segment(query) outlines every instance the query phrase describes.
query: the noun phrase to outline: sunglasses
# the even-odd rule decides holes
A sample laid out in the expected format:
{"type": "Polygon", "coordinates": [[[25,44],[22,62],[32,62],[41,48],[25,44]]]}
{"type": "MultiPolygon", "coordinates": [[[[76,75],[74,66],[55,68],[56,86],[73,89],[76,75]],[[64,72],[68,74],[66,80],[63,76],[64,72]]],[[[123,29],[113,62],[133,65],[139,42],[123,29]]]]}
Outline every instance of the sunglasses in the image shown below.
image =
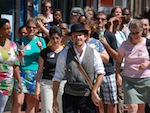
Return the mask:
{"type": "Polygon", "coordinates": [[[122,14],[125,16],[131,15],[129,14],[122,14]]]}
{"type": "Polygon", "coordinates": [[[137,35],[141,32],[134,32],[136,33],[132,32],[131,31],[131,35],[137,35]]]}
{"type": "Polygon", "coordinates": [[[51,9],[51,6],[44,6],[42,7],[47,8],[51,9]]]}
{"type": "Polygon", "coordinates": [[[48,25],[48,23],[43,23],[44,25],[48,25]]]}
{"type": "Polygon", "coordinates": [[[28,29],[32,29],[30,28],[36,29],[36,27],[32,26],[27,26],[28,29]]]}
{"type": "Polygon", "coordinates": [[[98,20],[102,20],[103,21],[107,19],[103,18],[95,18],[98,20]]]}
{"type": "Polygon", "coordinates": [[[66,28],[62,28],[64,27],[60,28],[63,30],[68,29],[66,28]]]}

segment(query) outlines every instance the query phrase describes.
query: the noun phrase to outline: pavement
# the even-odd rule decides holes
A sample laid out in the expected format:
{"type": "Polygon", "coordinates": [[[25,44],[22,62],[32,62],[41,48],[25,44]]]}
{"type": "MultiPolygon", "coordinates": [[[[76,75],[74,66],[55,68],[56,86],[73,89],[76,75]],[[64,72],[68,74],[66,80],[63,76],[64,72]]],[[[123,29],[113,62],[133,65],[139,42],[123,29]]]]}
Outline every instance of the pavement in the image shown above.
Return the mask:
{"type": "MultiPolygon", "coordinates": [[[[11,111],[6,111],[8,112],[2,112],[5,113],[11,113],[11,111]]],[[[21,113],[25,113],[25,111],[21,111],[23,112],[19,112],[21,113]]],[[[37,113],[41,113],[43,112],[39,112],[37,113]]]]}
{"type": "MultiPolygon", "coordinates": [[[[2,112],[5,113],[11,113],[11,111],[4,111],[6,112],[2,112]]],[[[41,110],[41,108],[39,108],[39,112],[36,113],[42,113],[41,110]]],[[[25,113],[25,111],[21,111],[20,113],[25,113]]]]}
{"type": "MultiPolygon", "coordinates": [[[[12,97],[10,96],[6,105],[5,109],[3,113],[11,113],[12,105],[13,104],[12,97]]],[[[36,113],[41,113],[41,110],[42,106],[40,101],[39,106],[39,112],[36,113]]],[[[26,108],[23,108],[22,112],[19,113],[25,113],[24,109],[26,108]]]]}
{"type": "MultiPolygon", "coordinates": [[[[5,113],[11,113],[11,111],[5,111],[7,112],[2,112],[5,113]]],[[[25,111],[21,111],[20,113],[25,113],[25,111]]],[[[43,112],[39,112],[37,113],[41,113],[43,112]]]]}

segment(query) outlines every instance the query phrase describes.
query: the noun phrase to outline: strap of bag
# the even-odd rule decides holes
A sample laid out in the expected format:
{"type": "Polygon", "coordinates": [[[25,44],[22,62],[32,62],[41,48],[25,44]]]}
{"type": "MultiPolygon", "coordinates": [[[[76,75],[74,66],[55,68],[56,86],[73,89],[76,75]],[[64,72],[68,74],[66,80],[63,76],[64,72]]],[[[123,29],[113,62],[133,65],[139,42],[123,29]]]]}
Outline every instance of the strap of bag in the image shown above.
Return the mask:
{"type": "Polygon", "coordinates": [[[146,44],[147,50],[149,54],[150,57],[150,39],[146,39],[146,44]]]}
{"type": "Polygon", "coordinates": [[[72,57],[76,63],[78,68],[84,77],[86,81],[89,86],[89,87],[92,91],[93,85],[87,74],[82,66],[78,61],[74,50],[73,47],[70,47],[69,50],[71,54],[72,57]]]}
{"type": "MultiPolygon", "coordinates": [[[[76,63],[78,68],[84,77],[89,86],[90,90],[92,90],[93,86],[93,85],[87,74],[80,63],[78,61],[74,50],[73,47],[70,47],[69,50],[71,54],[71,55],[76,63]]],[[[99,106],[97,107],[96,105],[96,113],[104,113],[104,108],[102,98],[99,102],[99,106]]]]}
{"type": "MultiPolygon", "coordinates": [[[[73,47],[70,47],[69,50],[71,54],[71,55],[76,63],[78,68],[84,77],[89,86],[90,90],[92,90],[93,86],[93,85],[87,74],[80,63],[78,61],[74,50],[73,47]]],[[[99,106],[97,107],[96,105],[96,113],[104,113],[104,108],[102,98],[99,102],[99,106]]]]}

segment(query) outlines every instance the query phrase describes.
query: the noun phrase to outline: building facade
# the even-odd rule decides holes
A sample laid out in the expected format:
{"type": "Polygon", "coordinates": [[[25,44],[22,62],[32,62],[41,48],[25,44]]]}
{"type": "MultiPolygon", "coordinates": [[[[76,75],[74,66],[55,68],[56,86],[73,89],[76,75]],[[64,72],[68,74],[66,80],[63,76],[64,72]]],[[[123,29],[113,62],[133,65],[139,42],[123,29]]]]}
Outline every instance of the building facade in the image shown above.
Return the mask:
{"type": "MultiPolygon", "coordinates": [[[[69,23],[69,16],[71,8],[75,6],[79,6],[79,7],[83,8],[88,5],[89,6],[96,12],[104,10],[106,13],[110,13],[111,8],[116,5],[117,5],[123,8],[127,7],[130,9],[132,13],[132,17],[136,17],[141,16],[145,9],[145,6],[150,6],[150,4],[148,0],[51,0],[52,2],[52,9],[61,9],[61,10],[63,14],[63,20],[68,23],[69,23]]],[[[15,38],[13,38],[17,36],[17,29],[22,25],[23,25],[28,17],[27,18],[28,11],[32,12],[32,16],[34,17],[35,16],[39,13],[41,12],[41,4],[42,0],[0,0],[0,11],[1,17],[6,17],[10,19],[13,28],[12,30],[13,32],[11,40],[15,40],[15,38]],[[30,4],[29,6],[28,2],[32,2],[34,4],[30,4]]]]}

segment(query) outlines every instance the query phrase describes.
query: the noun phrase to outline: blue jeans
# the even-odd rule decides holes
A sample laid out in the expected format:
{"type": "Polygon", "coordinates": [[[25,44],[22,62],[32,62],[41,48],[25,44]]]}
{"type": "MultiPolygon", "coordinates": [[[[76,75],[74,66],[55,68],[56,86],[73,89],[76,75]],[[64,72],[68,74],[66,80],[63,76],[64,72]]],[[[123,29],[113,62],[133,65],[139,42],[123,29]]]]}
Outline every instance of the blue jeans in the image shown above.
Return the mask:
{"type": "Polygon", "coordinates": [[[5,107],[9,96],[5,95],[4,95],[0,93],[0,113],[3,113],[5,107]]]}

